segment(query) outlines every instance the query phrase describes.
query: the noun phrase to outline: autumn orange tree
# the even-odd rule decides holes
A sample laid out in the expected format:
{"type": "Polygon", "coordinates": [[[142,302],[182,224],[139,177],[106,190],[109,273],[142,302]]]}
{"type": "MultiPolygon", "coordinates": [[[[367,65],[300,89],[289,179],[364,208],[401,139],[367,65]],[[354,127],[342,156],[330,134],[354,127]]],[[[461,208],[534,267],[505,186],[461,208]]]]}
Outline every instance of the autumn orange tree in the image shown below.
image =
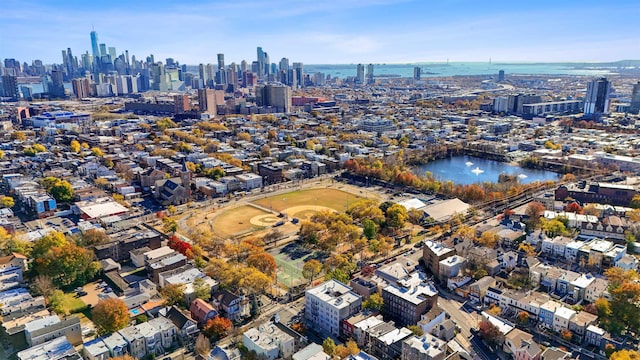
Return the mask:
{"type": "Polygon", "coordinates": [[[128,308],[124,302],[118,298],[109,298],[98,302],[94,307],[92,313],[92,320],[96,326],[98,334],[103,335],[108,334],[121,329],[129,325],[130,317],[128,308]]]}
{"type": "Polygon", "coordinates": [[[277,268],[277,264],[274,257],[268,253],[264,252],[260,252],[249,256],[247,259],[247,265],[256,269],[271,277],[275,277],[277,268]]]}
{"type": "Polygon", "coordinates": [[[203,328],[203,332],[208,336],[218,339],[225,336],[232,328],[233,326],[232,322],[228,318],[217,316],[207,321],[207,322],[203,328]]]}
{"type": "Polygon", "coordinates": [[[489,345],[493,346],[498,345],[503,337],[502,333],[500,331],[497,326],[493,325],[490,321],[481,321],[478,326],[478,329],[481,336],[489,345]]]}

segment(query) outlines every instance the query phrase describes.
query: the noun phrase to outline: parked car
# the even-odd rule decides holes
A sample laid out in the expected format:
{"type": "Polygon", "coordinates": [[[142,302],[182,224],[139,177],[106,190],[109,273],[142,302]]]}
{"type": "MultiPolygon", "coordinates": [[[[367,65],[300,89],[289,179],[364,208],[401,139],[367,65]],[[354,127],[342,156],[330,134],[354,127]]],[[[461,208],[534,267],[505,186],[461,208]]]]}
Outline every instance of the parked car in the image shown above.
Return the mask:
{"type": "Polygon", "coordinates": [[[85,296],[88,294],[86,291],[82,290],[82,291],[77,292],[78,297],[85,296]]]}

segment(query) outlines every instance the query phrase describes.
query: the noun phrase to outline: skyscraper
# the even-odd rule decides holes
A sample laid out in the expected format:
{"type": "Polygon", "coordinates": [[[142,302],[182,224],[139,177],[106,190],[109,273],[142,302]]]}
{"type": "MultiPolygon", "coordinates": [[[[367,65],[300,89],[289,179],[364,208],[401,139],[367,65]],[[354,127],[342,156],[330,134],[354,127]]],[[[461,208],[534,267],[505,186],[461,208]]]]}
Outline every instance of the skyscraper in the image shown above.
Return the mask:
{"type": "Polygon", "coordinates": [[[413,78],[415,80],[421,80],[421,68],[419,67],[414,67],[413,78]]]}
{"type": "Polygon", "coordinates": [[[51,81],[52,79],[51,85],[49,89],[49,95],[53,98],[62,98],[65,96],[65,92],[63,80],[63,75],[61,70],[51,70],[51,81]]]}
{"type": "Polygon", "coordinates": [[[291,65],[293,65],[293,78],[292,83],[294,83],[299,87],[305,87],[304,76],[303,63],[299,62],[295,62],[291,65]]]}
{"type": "Polygon", "coordinates": [[[356,83],[361,85],[365,83],[365,66],[362,64],[358,64],[357,67],[356,83]]]}
{"type": "Polygon", "coordinates": [[[227,85],[227,82],[228,84],[226,73],[224,61],[224,54],[217,54],[217,57],[218,69],[216,73],[216,84],[227,85]]]}
{"type": "Polygon", "coordinates": [[[262,79],[264,78],[265,70],[265,54],[262,48],[261,47],[257,47],[257,56],[258,70],[257,68],[258,79],[262,79]]]}
{"type": "Polygon", "coordinates": [[[500,82],[504,81],[505,74],[504,70],[499,70],[498,77],[498,82],[500,82]]]}
{"type": "Polygon", "coordinates": [[[9,97],[15,100],[19,100],[20,95],[18,88],[17,77],[12,75],[2,75],[2,85],[4,93],[4,96],[9,97]]]}
{"type": "Polygon", "coordinates": [[[595,115],[608,113],[610,100],[609,98],[611,89],[611,83],[605,78],[601,78],[592,81],[587,84],[587,90],[584,105],[584,115],[595,115]]]}
{"type": "Polygon", "coordinates": [[[640,112],[640,82],[637,82],[639,83],[633,85],[632,93],[631,97],[630,112],[635,113],[636,113],[640,112]]]}
{"type": "Polygon", "coordinates": [[[368,64],[367,69],[367,84],[374,84],[374,65],[372,64],[368,64]]]}
{"type": "Polygon", "coordinates": [[[94,59],[96,59],[100,57],[100,55],[98,43],[98,36],[96,31],[91,31],[90,35],[91,39],[92,53],[94,59]]]}

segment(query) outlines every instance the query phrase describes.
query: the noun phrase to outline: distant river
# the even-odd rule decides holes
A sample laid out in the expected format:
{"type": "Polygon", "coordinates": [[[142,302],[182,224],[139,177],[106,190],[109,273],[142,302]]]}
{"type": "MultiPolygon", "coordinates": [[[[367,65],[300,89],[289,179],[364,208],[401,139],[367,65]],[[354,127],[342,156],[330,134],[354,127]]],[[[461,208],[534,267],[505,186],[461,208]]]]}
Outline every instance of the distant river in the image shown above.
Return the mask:
{"type": "Polygon", "coordinates": [[[557,180],[559,176],[557,173],[545,170],[527,169],[497,161],[478,158],[465,155],[444,159],[439,159],[417,167],[413,168],[413,172],[418,175],[424,175],[427,171],[432,173],[436,178],[443,181],[450,180],[457,184],[469,184],[487,182],[497,182],[500,174],[504,173],[512,175],[518,175],[521,183],[528,183],[536,181],[557,180]]]}
{"type": "MultiPolygon", "coordinates": [[[[401,77],[413,77],[414,66],[421,67],[423,78],[434,77],[443,77],[460,75],[464,76],[477,75],[497,75],[500,70],[504,70],[506,75],[513,74],[542,75],[575,75],[598,76],[614,73],[616,68],[598,68],[585,66],[585,64],[567,63],[552,64],[548,63],[510,63],[452,62],[450,63],[425,63],[403,64],[374,64],[374,75],[397,75],[401,77]]],[[[304,64],[304,73],[311,73],[320,72],[333,77],[344,78],[357,75],[357,64],[304,64]]]]}

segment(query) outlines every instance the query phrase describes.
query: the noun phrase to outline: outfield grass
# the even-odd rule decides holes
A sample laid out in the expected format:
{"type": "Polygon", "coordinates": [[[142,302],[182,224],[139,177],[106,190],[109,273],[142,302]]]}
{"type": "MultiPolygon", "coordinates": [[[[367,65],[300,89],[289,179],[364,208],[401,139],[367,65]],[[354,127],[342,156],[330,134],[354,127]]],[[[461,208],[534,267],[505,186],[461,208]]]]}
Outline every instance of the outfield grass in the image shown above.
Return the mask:
{"type": "Polygon", "coordinates": [[[308,189],[295,191],[287,193],[264,198],[253,202],[263,207],[272,209],[280,212],[288,208],[296,206],[321,206],[330,208],[340,212],[346,211],[348,205],[361,198],[361,197],[339,190],[327,188],[321,189],[308,189]]]}
{"type": "Polygon", "coordinates": [[[252,206],[241,206],[234,208],[225,210],[213,220],[213,228],[216,233],[222,236],[231,236],[251,230],[256,231],[265,227],[262,227],[251,224],[250,221],[254,216],[270,214],[252,206]]]}

